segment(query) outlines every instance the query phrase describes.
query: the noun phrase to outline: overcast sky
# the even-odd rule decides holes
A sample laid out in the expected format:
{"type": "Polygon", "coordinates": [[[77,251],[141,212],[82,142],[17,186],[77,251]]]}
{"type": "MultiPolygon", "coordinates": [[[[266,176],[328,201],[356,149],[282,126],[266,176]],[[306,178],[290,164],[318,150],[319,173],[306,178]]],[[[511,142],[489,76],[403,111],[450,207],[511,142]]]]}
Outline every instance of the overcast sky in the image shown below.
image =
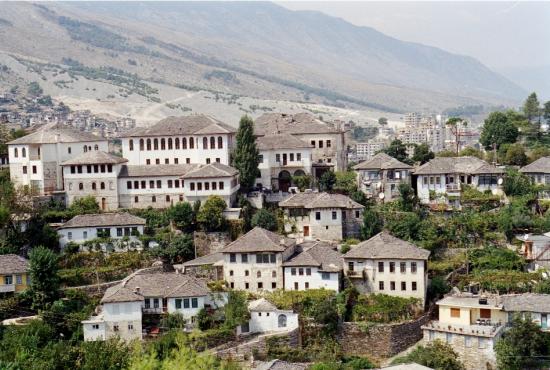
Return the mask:
{"type": "Polygon", "coordinates": [[[403,40],[416,42],[438,47],[451,52],[473,56],[487,65],[496,69],[507,67],[530,67],[550,65],[550,2],[450,2],[446,1],[434,2],[337,2],[321,1],[279,2],[277,3],[293,10],[315,10],[344,19],[356,25],[372,27],[386,34],[403,40]]]}

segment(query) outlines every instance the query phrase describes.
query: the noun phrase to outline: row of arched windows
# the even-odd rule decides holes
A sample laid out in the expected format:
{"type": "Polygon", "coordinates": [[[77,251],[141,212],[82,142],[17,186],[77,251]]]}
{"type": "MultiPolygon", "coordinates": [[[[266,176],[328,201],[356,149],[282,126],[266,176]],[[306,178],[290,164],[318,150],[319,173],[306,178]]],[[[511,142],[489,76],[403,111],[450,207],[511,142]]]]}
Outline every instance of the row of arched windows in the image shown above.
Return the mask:
{"type": "MultiPolygon", "coordinates": [[[[184,149],[194,149],[196,144],[198,150],[199,140],[192,137],[187,138],[176,138],[175,139],[169,138],[168,139],[162,138],[159,140],[158,138],[150,139],[139,139],[139,150],[141,151],[148,150],[146,151],[155,150],[168,150],[177,149],[175,150],[184,149]]],[[[211,138],[203,137],[202,149],[223,149],[223,139],[220,135],[219,137],[209,137],[211,138]]],[[[134,139],[129,139],[129,150],[134,151],[134,139]]]]}
{"type": "MultiPolygon", "coordinates": [[[[24,158],[26,157],[26,148],[22,147],[24,148],[21,148],[21,157],[24,158]]],[[[19,155],[19,152],[17,147],[15,148],[14,149],[14,156],[16,159],[19,155]]]]}
{"type": "MultiPolygon", "coordinates": [[[[106,189],[106,185],[105,182],[101,182],[100,181],[99,186],[101,190],[105,190],[106,189]]],[[[78,184],[78,190],[83,191],[84,189],[84,183],[80,182],[78,184]]],[[[92,182],[91,185],[91,190],[97,190],[97,184],[96,182],[92,182]]],[[[112,191],[114,186],[112,182],[109,182],[109,185],[112,191]]],[[[73,190],[73,184],[71,183],[69,183],[69,190],[73,190]]]]}
{"type": "MultiPolygon", "coordinates": [[[[262,275],[261,271],[257,271],[256,276],[257,278],[261,278],[262,276],[262,275]]],[[[275,270],[271,273],[272,278],[276,278],[277,276],[277,274],[275,270]]],[[[249,270],[245,270],[245,276],[249,276],[249,270]]],[[[230,270],[230,276],[234,276],[234,271],[232,270],[230,270]]]]}
{"type": "MultiPolygon", "coordinates": [[[[83,151],[85,152],[93,150],[91,146],[84,145],[83,147],[83,151]]],[[[93,146],[95,151],[99,150],[99,146],[97,144],[93,146]]],[[[70,150],[69,148],[69,152],[70,154],[70,150]]]]}

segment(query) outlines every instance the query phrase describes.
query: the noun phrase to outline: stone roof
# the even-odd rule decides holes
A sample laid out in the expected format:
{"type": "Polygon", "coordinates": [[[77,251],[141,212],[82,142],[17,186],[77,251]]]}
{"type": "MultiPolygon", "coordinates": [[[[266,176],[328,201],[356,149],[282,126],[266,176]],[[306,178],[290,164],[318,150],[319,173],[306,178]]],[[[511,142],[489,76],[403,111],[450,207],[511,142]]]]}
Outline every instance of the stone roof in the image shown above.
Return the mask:
{"type": "Polygon", "coordinates": [[[374,236],[369,239],[358,244],[345,254],[344,258],[384,259],[405,259],[426,260],[430,254],[429,251],[418,247],[410,242],[394,237],[386,231],[382,231],[382,232],[374,236]]]}
{"type": "MultiPolygon", "coordinates": [[[[200,266],[213,265],[223,261],[223,253],[221,252],[215,252],[210,254],[196,258],[192,260],[183,263],[179,266],[185,267],[200,266]]],[[[176,267],[176,265],[173,266],[176,267]]]]}
{"type": "Polygon", "coordinates": [[[100,164],[118,164],[128,162],[128,160],[124,158],[102,151],[94,151],[96,150],[86,152],[72,159],[66,161],[61,164],[62,166],[75,165],[100,164]]]}
{"type": "Polygon", "coordinates": [[[255,227],[247,233],[243,235],[222,249],[222,253],[243,253],[266,252],[283,252],[289,247],[295,244],[295,239],[286,238],[275,233],[259,227],[255,227]]]}
{"type": "Polygon", "coordinates": [[[286,133],[280,134],[272,134],[264,136],[261,136],[256,139],[256,143],[259,150],[291,149],[313,148],[310,144],[305,142],[301,140],[296,137],[286,133]]]}
{"type": "MultiPolygon", "coordinates": [[[[343,270],[343,263],[342,254],[335,250],[327,242],[315,242],[312,246],[308,246],[302,249],[283,264],[284,267],[301,266],[311,266],[318,267],[321,271],[328,272],[337,272],[343,270]]],[[[297,246],[301,247],[301,245],[297,246]]]]}
{"type": "Polygon", "coordinates": [[[295,363],[283,361],[278,359],[275,359],[270,361],[259,361],[255,362],[256,367],[253,368],[253,370],[305,370],[309,368],[311,364],[303,363],[295,363]]]}
{"type": "Polygon", "coordinates": [[[271,135],[284,133],[293,135],[300,134],[315,134],[338,133],[339,131],[332,125],[322,121],[310,113],[298,113],[294,114],[278,113],[266,113],[258,117],[254,122],[254,130],[256,135],[261,136],[271,135]]]}
{"type": "Polygon", "coordinates": [[[72,228],[89,227],[123,226],[128,225],[145,225],[146,220],[140,217],[135,216],[125,212],[121,212],[119,213],[111,213],[89,214],[77,215],[62,225],[60,229],[72,228]]]}
{"type": "Polygon", "coordinates": [[[126,177],[144,177],[167,176],[173,176],[180,177],[193,170],[197,168],[202,165],[196,164],[164,164],[160,165],[122,165],[121,170],[119,177],[123,178],[126,177]]]}
{"type": "Polygon", "coordinates": [[[531,163],[521,168],[519,171],[523,173],[550,173],[550,157],[542,157],[531,163]]]}
{"type": "Polygon", "coordinates": [[[106,140],[91,133],[83,131],[80,131],[69,126],[55,124],[57,125],[47,125],[40,129],[30,134],[8,142],[8,144],[40,144],[63,143],[92,142],[106,140]]]}
{"type": "Polygon", "coordinates": [[[136,272],[127,277],[119,284],[107,289],[100,303],[130,302],[133,301],[140,301],[147,297],[157,297],[161,298],[178,297],[195,297],[208,295],[209,291],[204,281],[193,277],[175,272],[167,272],[149,271],[145,269],[136,272]]]}
{"type": "Polygon", "coordinates": [[[15,254],[6,254],[4,255],[0,255],[0,275],[7,274],[13,274],[24,273],[28,271],[29,265],[28,261],[24,258],[15,254]]]}
{"type": "Polygon", "coordinates": [[[385,153],[378,153],[369,160],[362,162],[358,164],[353,167],[354,170],[368,170],[372,169],[375,170],[398,169],[411,169],[411,166],[400,161],[392,157],[385,153]]]}
{"type": "Polygon", "coordinates": [[[524,293],[526,294],[505,295],[501,297],[502,302],[504,310],[508,312],[522,312],[545,313],[550,313],[550,294],[544,294],[524,293]]]}
{"type": "Polygon", "coordinates": [[[324,208],[343,208],[350,209],[365,208],[361,204],[357,203],[347,196],[340,194],[334,194],[323,192],[319,193],[315,192],[304,192],[295,194],[284,200],[278,203],[280,207],[295,208],[305,208],[309,209],[324,208]]]}
{"type": "Polygon", "coordinates": [[[265,312],[268,311],[272,312],[278,310],[276,306],[264,298],[262,298],[252,301],[248,304],[248,310],[251,311],[261,311],[265,312]]]}
{"type": "Polygon", "coordinates": [[[414,172],[417,175],[444,174],[452,174],[456,173],[467,174],[500,174],[505,171],[492,165],[476,157],[470,156],[465,156],[463,157],[437,157],[424,164],[417,168],[414,172]]]}
{"type": "Polygon", "coordinates": [[[123,135],[123,137],[137,137],[160,136],[195,135],[224,134],[229,134],[237,132],[235,128],[212,117],[202,114],[192,114],[192,115],[176,117],[168,117],[149,127],[139,127],[123,135]]]}
{"type": "Polygon", "coordinates": [[[413,363],[409,363],[407,364],[400,364],[386,367],[378,369],[374,369],[377,370],[427,370],[432,370],[434,369],[419,364],[413,363]]]}
{"type": "Polygon", "coordinates": [[[200,165],[183,175],[182,178],[186,179],[195,178],[213,178],[228,177],[232,177],[238,174],[238,170],[236,168],[223,164],[215,162],[210,164],[200,165]]]}

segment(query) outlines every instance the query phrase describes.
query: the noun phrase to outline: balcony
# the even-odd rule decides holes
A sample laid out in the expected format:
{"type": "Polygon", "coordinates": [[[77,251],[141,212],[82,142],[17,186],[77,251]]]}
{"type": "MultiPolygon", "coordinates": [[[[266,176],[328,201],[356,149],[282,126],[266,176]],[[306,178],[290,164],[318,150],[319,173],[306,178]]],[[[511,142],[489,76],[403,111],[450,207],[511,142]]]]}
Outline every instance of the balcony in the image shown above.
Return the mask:
{"type": "Polygon", "coordinates": [[[461,324],[457,324],[445,323],[438,321],[432,321],[422,327],[422,329],[434,330],[442,332],[465,335],[485,337],[491,338],[496,336],[500,334],[503,329],[504,329],[505,325],[499,322],[494,323],[478,324],[465,325],[461,324]]]}
{"type": "Polygon", "coordinates": [[[460,192],[460,185],[455,183],[456,184],[447,184],[446,187],[446,191],[449,192],[460,192]]]}
{"type": "Polygon", "coordinates": [[[4,285],[0,285],[0,293],[16,292],[15,291],[15,285],[13,284],[2,284],[4,285]]]}
{"type": "Polygon", "coordinates": [[[367,277],[366,272],[365,270],[358,270],[360,271],[354,270],[347,270],[347,272],[346,273],[348,277],[353,278],[363,278],[363,279],[367,277]]]}

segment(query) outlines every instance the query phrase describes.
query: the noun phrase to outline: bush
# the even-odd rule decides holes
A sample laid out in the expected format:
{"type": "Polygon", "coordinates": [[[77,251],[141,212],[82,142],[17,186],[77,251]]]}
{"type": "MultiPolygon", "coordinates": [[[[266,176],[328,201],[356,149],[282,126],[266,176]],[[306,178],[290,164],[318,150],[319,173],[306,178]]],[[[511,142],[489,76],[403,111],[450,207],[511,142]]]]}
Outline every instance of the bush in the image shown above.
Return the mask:
{"type": "Polygon", "coordinates": [[[450,345],[439,340],[430,343],[425,346],[419,346],[406,356],[395,359],[391,364],[410,363],[415,363],[432,368],[436,370],[464,370],[464,366],[458,359],[458,354],[454,351],[450,345]]]}
{"type": "Polygon", "coordinates": [[[371,294],[369,295],[359,295],[355,304],[352,308],[351,317],[352,321],[361,321],[383,323],[388,323],[409,320],[415,318],[422,309],[418,306],[419,300],[415,298],[404,298],[381,294],[371,294]]]}
{"type": "Polygon", "coordinates": [[[275,215],[271,212],[265,209],[261,209],[253,215],[251,222],[251,227],[261,227],[268,230],[273,231],[277,231],[277,219],[275,215]]]}
{"type": "Polygon", "coordinates": [[[204,230],[209,231],[222,231],[226,226],[226,221],[223,212],[226,208],[226,203],[221,197],[217,196],[209,196],[205,203],[201,207],[199,211],[197,216],[197,220],[204,230]]]}

